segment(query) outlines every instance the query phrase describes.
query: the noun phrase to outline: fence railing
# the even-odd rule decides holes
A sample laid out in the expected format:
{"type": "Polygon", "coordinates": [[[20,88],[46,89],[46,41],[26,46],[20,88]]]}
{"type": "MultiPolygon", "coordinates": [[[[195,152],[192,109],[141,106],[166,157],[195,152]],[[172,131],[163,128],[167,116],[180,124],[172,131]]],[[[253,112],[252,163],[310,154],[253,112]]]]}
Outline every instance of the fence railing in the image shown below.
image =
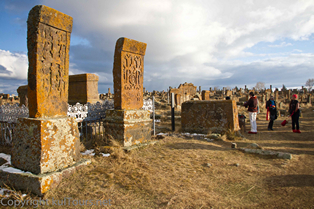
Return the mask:
{"type": "MultiPolygon", "coordinates": [[[[88,140],[92,138],[92,136],[97,135],[102,138],[104,135],[103,120],[106,116],[106,110],[114,108],[113,100],[106,100],[102,103],[98,102],[94,104],[89,103],[82,105],[84,104],[77,103],[74,105],[68,105],[68,109],[67,114],[70,117],[74,117],[78,123],[78,127],[80,134],[81,141],[83,139],[88,140]]],[[[16,124],[18,118],[25,117],[29,117],[29,112],[28,108],[23,105],[21,107],[17,104],[10,105],[9,103],[4,105],[0,106],[0,144],[4,144],[11,145],[14,132],[14,128],[16,124]]],[[[153,111],[153,103],[151,99],[143,100],[143,105],[142,109],[146,110],[153,111]]]]}

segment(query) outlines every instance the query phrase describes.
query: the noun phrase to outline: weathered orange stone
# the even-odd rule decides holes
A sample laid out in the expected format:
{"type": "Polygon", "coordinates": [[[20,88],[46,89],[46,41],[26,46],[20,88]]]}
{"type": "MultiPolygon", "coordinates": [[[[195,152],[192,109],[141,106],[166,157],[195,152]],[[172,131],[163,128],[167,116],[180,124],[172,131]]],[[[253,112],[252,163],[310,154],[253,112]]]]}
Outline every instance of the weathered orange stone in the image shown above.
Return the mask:
{"type": "Polygon", "coordinates": [[[203,90],[202,93],[202,100],[210,100],[210,91],[203,90]]]}
{"type": "Polygon", "coordinates": [[[28,57],[29,61],[28,80],[28,92],[29,114],[31,118],[37,118],[58,117],[67,115],[68,90],[69,76],[69,56],[70,36],[72,29],[72,25],[73,21],[71,17],[56,10],[42,5],[36,5],[29,13],[27,23],[28,27],[27,36],[28,57]]]}
{"type": "Polygon", "coordinates": [[[69,78],[69,98],[68,103],[72,105],[76,104],[78,102],[82,104],[91,103],[91,104],[95,103],[99,101],[98,88],[98,82],[99,78],[98,76],[94,74],[86,73],[87,74],[70,75],[69,78]]]}
{"type": "Polygon", "coordinates": [[[184,84],[180,84],[178,88],[174,88],[170,89],[169,94],[174,93],[175,95],[175,104],[178,108],[179,105],[180,107],[182,103],[189,100],[195,96],[197,92],[197,87],[190,83],[185,82],[184,84]]]}
{"type": "Polygon", "coordinates": [[[26,85],[22,86],[19,86],[17,90],[18,94],[18,96],[20,99],[20,106],[24,105],[26,106],[28,105],[27,96],[27,90],[28,86],[26,85]]]}
{"type": "Polygon", "coordinates": [[[22,170],[29,171],[35,174],[41,174],[57,170],[66,168],[76,163],[80,158],[79,146],[80,146],[79,134],[77,124],[74,118],[66,117],[64,118],[41,119],[35,118],[19,118],[14,131],[12,155],[11,160],[13,166],[22,170]]]}
{"type": "Polygon", "coordinates": [[[106,111],[106,116],[104,125],[106,132],[106,134],[110,135],[119,142],[121,146],[130,146],[150,141],[151,139],[151,125],[152,125],[150,117],[150,112],[146,110],[120,110],[110,109],[106,111]]]}
{"type": "Polygon", "coordinates": [[[181,122],[182,130],[187,132],[200,133],[207,134],[212,127],[218,127],[222,128],[226,130],[230,129],[231,130],[236,131],[240,130],[238,118],[238,112],[235,100],[223,100],[221,101],[187,101],[182,104],[181,117],[181,122]]]}
{"type": "Polygon", "coordinates": [[[126,38],[119,38],[116,43],[114,58],[113,78],[114,82],[114,109],[122,109],[126,110],[139,109],[143,106],[143,84],[144,62],[144,57],[146,49],[147,44],[126,38]]]}

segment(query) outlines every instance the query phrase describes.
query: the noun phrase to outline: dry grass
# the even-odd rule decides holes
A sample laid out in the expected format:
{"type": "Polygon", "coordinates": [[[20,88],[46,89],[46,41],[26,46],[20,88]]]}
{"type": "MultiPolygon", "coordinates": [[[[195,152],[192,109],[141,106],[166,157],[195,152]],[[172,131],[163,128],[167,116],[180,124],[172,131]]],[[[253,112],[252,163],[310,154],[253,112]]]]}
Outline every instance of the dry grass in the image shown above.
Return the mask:
{"type": "MultiPolygon", "coordinates": [[[[225,136],[233,141],[217,141],[211,142],[173,137],[167,137],[155,144],[126,153],[118,148],[110,150],[111,156],[107,158],[98,156],[92,158],[92,163],[63,181],[57,188],[50,190],[43,199],[55,199],[62,200],[66,197],[83,200],[91,199],[96,200],[111,199],[112,208],[314,208],[314,145],[313,138],[314,128],[313,124],[314,118],[313,108],[303,111],[303,118],[301,118],[301,128],[302,134],[291,133],[290,123],[284,127],[279,126],[282,119],[278,119],[275,123],[273,132],[267,131],[267,121],[265,121],[265,115],[261,114],[258,123],[258,135],[252,135],[244,134],[246,139],[239,138],[236,132],[228,131],[225,136]],[[246,154],[230,148],[230,142],[235,142],[240,146],[247,146],[251,143],[257,143],[266,149],[270,149],[290,152],[294,154],[292,160],[285,160],[250,154],[246,154]]],[[[59,206],[46,206],[43,208],[59,208],[59,206]]],[[[39,198],[31,195],[26,198],[39,198]]],[[[170,128],[163,124],[163,129],[170,128]]],[[[84,208],[94,208],[89,205],[84,208]]],[[[116,145],[114,141],[110,145],[116,145]]]]}

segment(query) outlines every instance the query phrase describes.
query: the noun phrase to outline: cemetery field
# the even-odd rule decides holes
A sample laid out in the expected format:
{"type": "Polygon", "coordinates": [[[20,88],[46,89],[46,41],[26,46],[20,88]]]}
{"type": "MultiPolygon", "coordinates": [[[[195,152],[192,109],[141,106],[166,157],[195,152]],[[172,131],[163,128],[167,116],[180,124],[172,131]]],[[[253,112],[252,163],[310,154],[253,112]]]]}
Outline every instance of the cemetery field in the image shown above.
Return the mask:
{"type": "MultiPolygon", "coordinates": [[[[79,200],[111,200],[111,208],[235,208],[314,208],[314,125],[314,112],[312,107],[304,110],[301,120],[301,134],[291,133],[291,122],[284,127],[280,125],[284,118],[279,118],[274,125],[274,132],[267,131],[267,122],[263,114],[259,114],[258,127],[258,134],[254,135],[243,134],[245,138],[236,141],[222,140],[215,140],[211,142],[183,137],[177,132],[171,136],[167,136],[154,145],[143,147],[127,153],[116,147],[109,157],[96,156],[92,158],[92,163],[63,181],[58,187],[49,191],[42,199],[64,200],[64,198],[71,198],[79,200]],[[252,143],[256,143],[265,149],[292,153],[292,160],[280,159],[269,156],[254,154],[249,154],[231,148],[231,142],[236,142],[239,147],[246,147],[252,143]]],[[[29,195],[25,198],[34,199],[39,198],[33,195],[29,195]]],[[[60,207],[51,205],[43,208],[56,208],[60,207]]],[[[84,208],[98,208],[88,206],[84,208]]],[[[247,131],[250,128],[247,122],[247,131]]]]}

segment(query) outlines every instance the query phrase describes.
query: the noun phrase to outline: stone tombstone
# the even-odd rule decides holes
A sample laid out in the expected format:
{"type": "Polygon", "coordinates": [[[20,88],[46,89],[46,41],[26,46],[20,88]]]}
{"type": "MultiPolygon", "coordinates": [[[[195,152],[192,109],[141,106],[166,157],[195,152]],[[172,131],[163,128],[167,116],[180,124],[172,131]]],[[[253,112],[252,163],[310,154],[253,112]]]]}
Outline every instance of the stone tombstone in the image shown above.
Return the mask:
{"type": "Polygon", "coordinates": [[[179,94],[175,94],[175,105],[176,107],[181,106],[181,95],[179,94]]]}
{"type": "Polygon", "coordinates": [[[67,116],[68,99],[69,55],[70,34],[72,29],[72,17],[51,8],[41,5],[36,5],[29,13],[27,24],[28,26],[28,33],[27,41],[29,62],[28,77],[28,88],[29,118],[19,118],[16,124],[12,141],[12,145],[11,162],[13,167],[32,173],[6,173],[4,170],[0,171],[0,187],[3,184],[8,184],[17,189],[28,190],[38,195],[43,195],[51,188],[55,187],[61,182],[62,178],[68,176],[79,167],[90,163],[90,160],[80,159],[80,141],[77,123],[74,118],[67,116]]]}
{"type": "Polygon", "coordinates": [[[152,123],[150,117],[150,112],[147,110],[142,110],[143,102],[143,85],[144,63],[144,57],[147,44],[126,38],[119,38],[116,43],[114,59],[113,77],[114,83],[114,109],[110,109],[106,110],[106,117],[104,121],[104,127],[106,131],[106,135],[110,135],[115,139],[123,146],[129,146],[146,142],[151,140],[151,129],[152,123]]]}
{"type": "Polygon", "coordinates": [[[279,109],[283,109],[283,102],[279,102],[279,109]]]}
{"type": "Polygon", "coordinates": [[[278,99],[279,93],[277,88],[274,93],[274,99],[277,103],[278,99]]]}
{"type": "Polygon", "coordinates": [[[113,76],[114,82],[114,105],[115,109],[140,109],[143,105],[143,84],[144,62],[144,57],[146,49],[147,44],[130,39],[126,38],[119,38],[116,43],[114,58],[113,76]]]}
{"type": "Polygon", "coordinates": [[[201,86],[199,86],[199,93],[201,93],[201,86]]]}
{"type": "Polygon", "coordinates": [[[98,82],[99,78],[97,75],[89,73],[85,74],[70,75],[69,78],[69,87],[68,98],[68,102],[70,105],[74,105],[78,102],[82,104],[87,104],[88,102],[92,104],[97,102],[98,100],[99,102],[98,86],[98,82]]]}
{"type": "Polygon", "coordinates": [[[286,91],[286,97],[289,101],[290,100],[291,90],[287,90],[289,91],[286,91]]]}
{"type": "Polygon", "coordinates": [[[3,99],[9,99],[10,98],[10,94],[4,94],[3,97],[3,99]]]}
{"type": "Polygon", "coordinates": [[[67,116],[69,72],[69,57],[70,37],[72,29],[73,19],[69,16],[45,6],[41,5],[35,7],[30,11],[27,23],[28,28],[27,33],[27,39],[29,66],[28,73],[28,87],[29,109],[29,114],[31,118],[37,118],[56,117],[67,116]]]}
{"type": "Polygon", "coordinates": [[[202,93],[202,100],[210,100],[210,91],[203,90],[202,93]]]}
{"type": "Polygon", "coordinates": [[[226,92],[226,96],[230,96],[228,97],[232,96],[232,91],[231,90],[227,90],[226,92]]]}
{"type": "Polygon", "coordinates": [[[221,100],[219,101],[189,101],[182,103],[181,116],[181,125],[182,131],[194,133],[200,133],[207,134],[210,130],[210,129],[215,127],[220,128],[227,130],[229,129],[233,131],[237,131],[240,130],[239,122],[238,117],[238,112],[236,102],[233,100],[221,100]]]}
{"type": "Polygon", "coordinates": [[[261,101],[262,102],[264,103],[266,101],[266,97],[265,94],[262,94],[261,101]]]}
{"type": "Polygon", "coordinates": [[[309,94],[307,100],[309,101],[307,101],[310,105],[312,103],[311,96],[311,94],[309,94]]]}
{"type": "Polygon", "coordinates": [[[22,86],[19,86],[18,90],[17,88],[18,96],[20,99],[20,106],[24,105],[27,106],[28,106],[28,101],[26,101],[27,96],[27,92],[28,86],[26,85],[22,86]]]}
{"type": "Polygon", "coordinates": [[[108,94],[111,94],[111,90],[112,89],[108,88],[108,94]]]}

